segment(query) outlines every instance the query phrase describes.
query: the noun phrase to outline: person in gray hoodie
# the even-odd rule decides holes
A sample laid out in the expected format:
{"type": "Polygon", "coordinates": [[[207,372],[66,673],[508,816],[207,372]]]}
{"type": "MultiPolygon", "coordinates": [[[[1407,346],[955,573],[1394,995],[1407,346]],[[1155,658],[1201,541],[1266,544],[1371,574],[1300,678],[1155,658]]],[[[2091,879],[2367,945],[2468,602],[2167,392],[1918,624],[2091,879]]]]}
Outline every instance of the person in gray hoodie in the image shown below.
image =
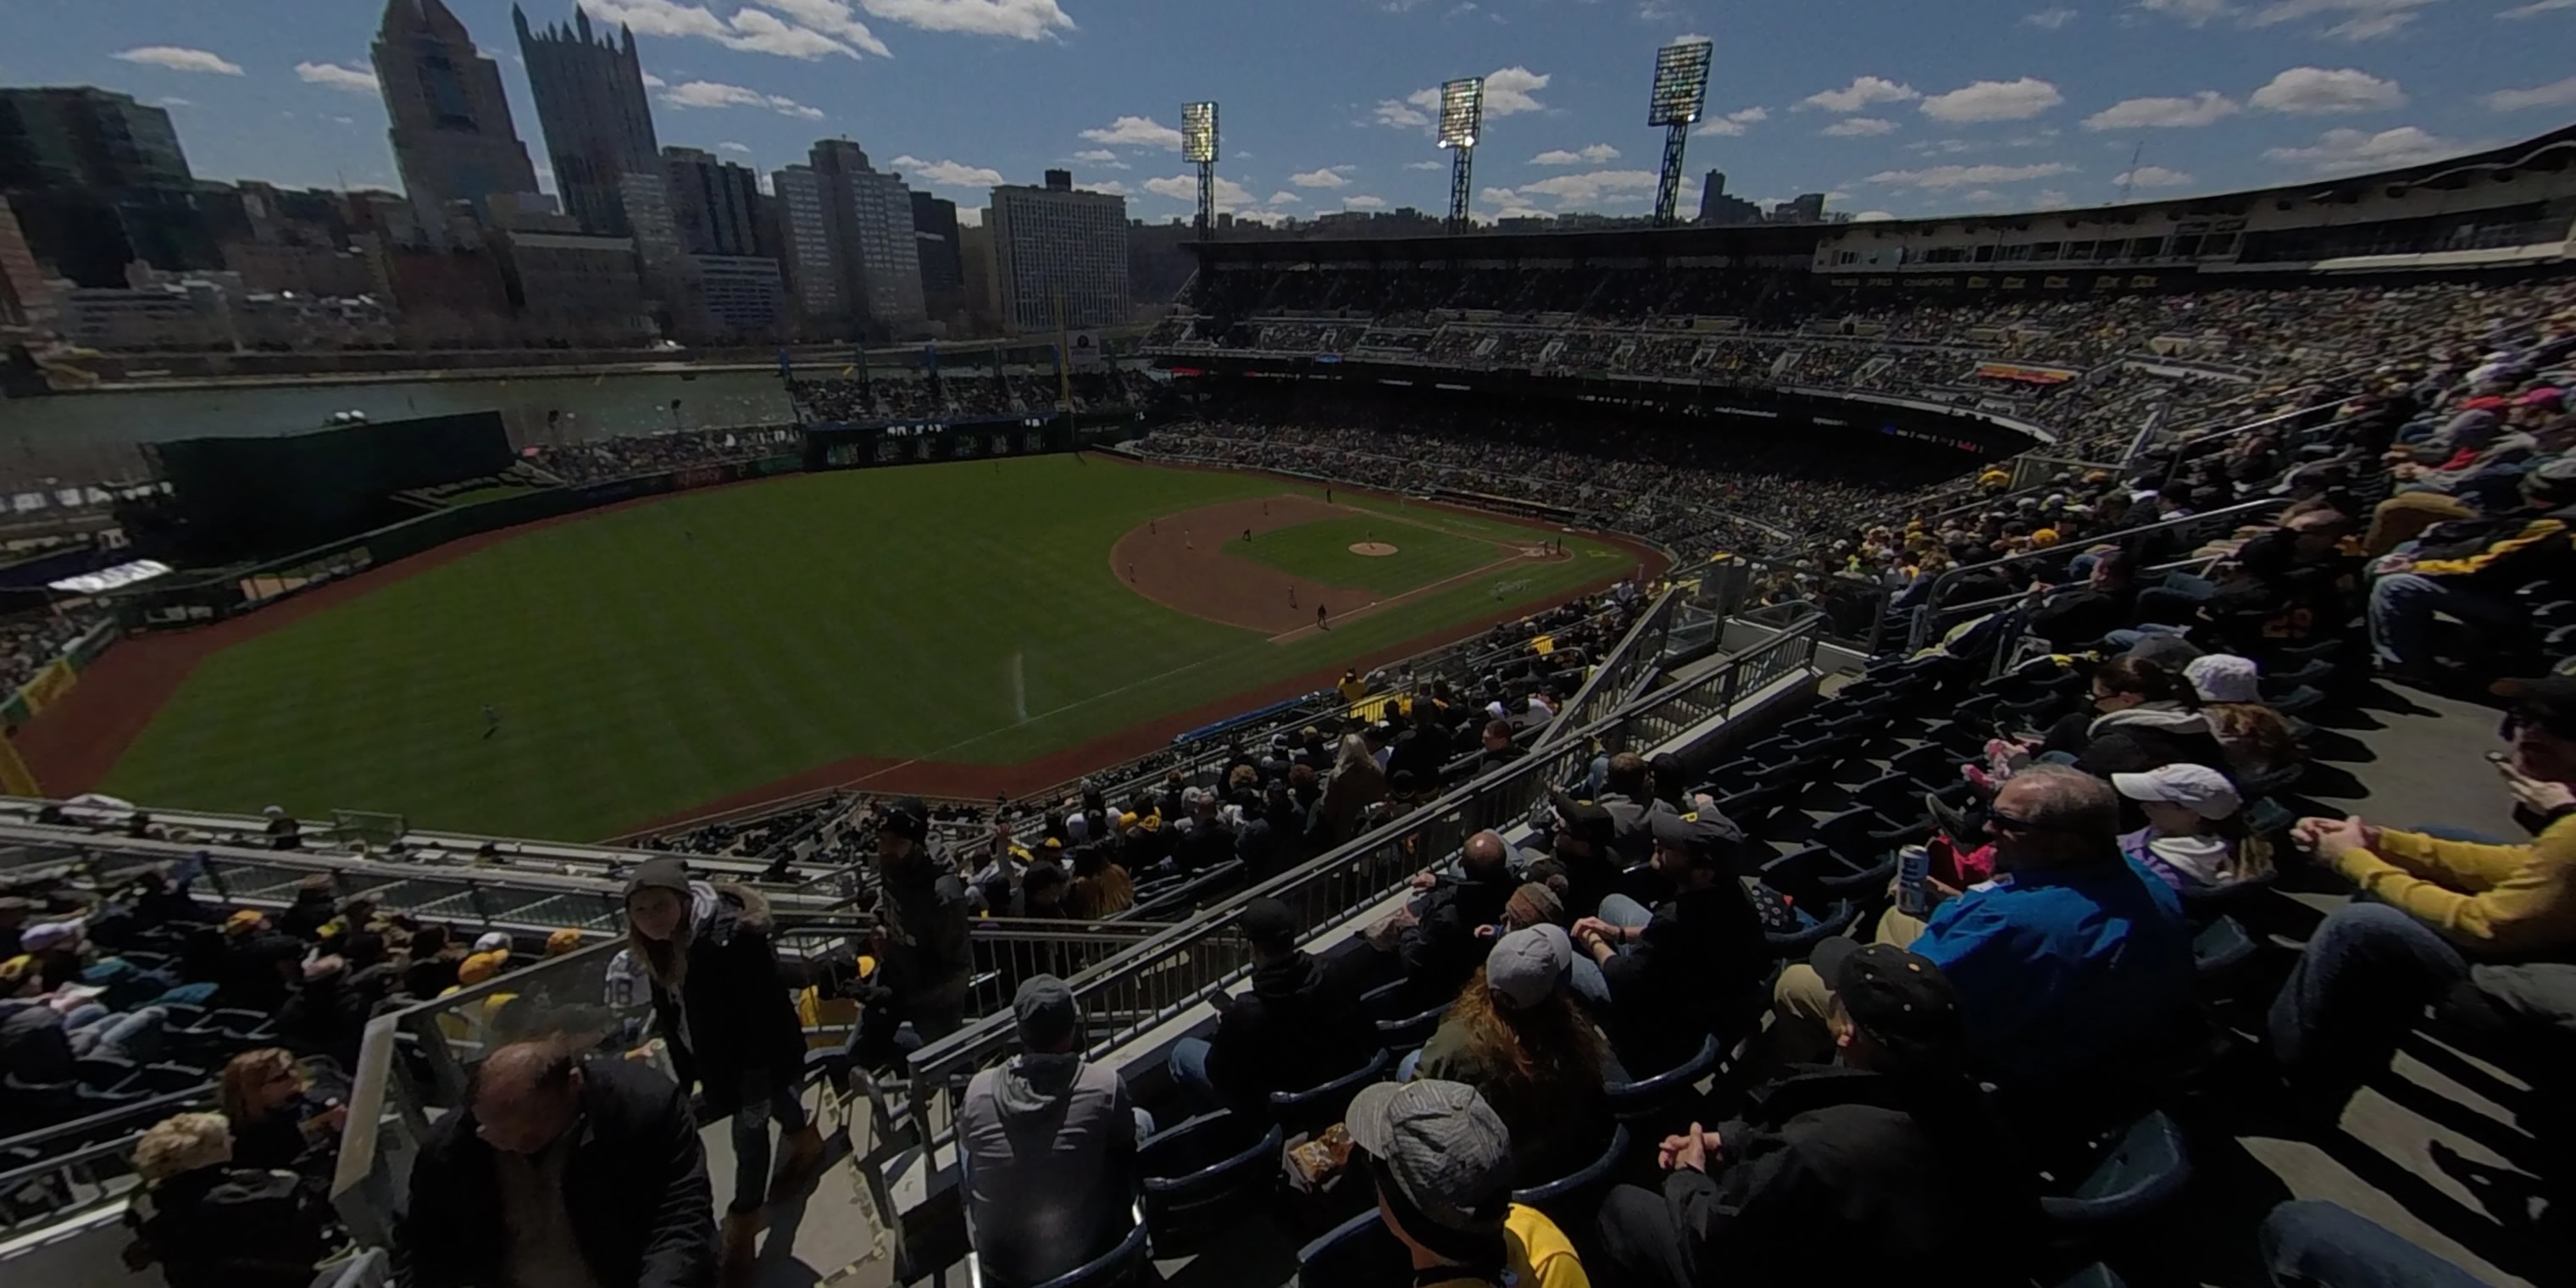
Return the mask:
{"type": "Polygon", "coordinates": [[[1132,1228],[1131,1203],[1140,1186],[1136,1147],[1151,1121],[1136,1110],[1116,1069],[1084,1060],[1082,1011],[1068,984],[1053,975],[1038,975],[1021,984],[1013,1004],[1023,1055],[974,1075],[958,1113],[967,1220],[984,1282],[1008,1287],[1040,1283],[1077,1268],[1115,1246],[1132,1228]]]}

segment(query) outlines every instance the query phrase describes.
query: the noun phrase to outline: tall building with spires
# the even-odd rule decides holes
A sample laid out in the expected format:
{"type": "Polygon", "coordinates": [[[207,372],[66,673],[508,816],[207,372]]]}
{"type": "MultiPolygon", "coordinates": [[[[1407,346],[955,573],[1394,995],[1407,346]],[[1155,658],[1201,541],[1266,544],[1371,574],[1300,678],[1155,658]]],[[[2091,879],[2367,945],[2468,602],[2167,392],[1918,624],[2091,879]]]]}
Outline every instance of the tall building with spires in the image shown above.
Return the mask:
{"type": "Polygon", "coordinates": [[[548,154],[564,209],[587,234],[629,236],[634,228],[620,193],[629,175],[661,176],[663,169],[632,30],[622,25],[615,34],[595,29],[586,10],[576,6],[572,24],[533,28],[524,12],[514,4],[513,19],[548,154]]]}
{"type": "Polygon", "coordinates": [[[489,196],[538,192],[533,167],[514,126],[495,61],[480,54],[465,27],[440,0],[389,0],[371,54],[391,124],[389,138],[407,194],[427,227],[444,228],[447,202],[473,201],[479,213],[488,214],[489,196]]]}

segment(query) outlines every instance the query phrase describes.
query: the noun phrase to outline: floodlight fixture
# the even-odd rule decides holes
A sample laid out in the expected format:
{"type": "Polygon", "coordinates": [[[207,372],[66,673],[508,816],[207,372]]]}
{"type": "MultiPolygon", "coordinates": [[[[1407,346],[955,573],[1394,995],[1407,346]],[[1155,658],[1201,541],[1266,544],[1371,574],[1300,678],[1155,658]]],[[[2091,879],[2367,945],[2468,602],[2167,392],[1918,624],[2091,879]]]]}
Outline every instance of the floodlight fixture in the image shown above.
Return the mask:
{"type": "Polygon", "coordinates": [[[1192,163],[1214,163],[1218,158],[1218,104],[1212,101],[1191,103],[1183,105],[1181,130],[1185,160],[1192,163]]]}
{"type": "Polygon", "coordinates": [[[1471,77],[1447,81],[1440,88],[1440,113],[1438,125],[1438,147],[1445,148],[1474,148],[1480,134],[1484,92],[1484,77],[1471,77]]]}
{"type": "Polygon", "coordinates": [[[1690,126],[1701,117],[1713,51],[1713,42],[1698,40],[1667,45],[1658,50],[1650,102],[1649,124],[1664,126],[1667,130],[1654,213],[1656,225],[1674,224],[1690,126]]]}
{"type": "Polygon", "coordinates": [[[1650,107],[1649,126],[1689,125],[1698,121],[1704,106],[1706,84],[1713,55],[1713,42],[1702,40],[1667,45],[1658,50],[1650,107]]]}

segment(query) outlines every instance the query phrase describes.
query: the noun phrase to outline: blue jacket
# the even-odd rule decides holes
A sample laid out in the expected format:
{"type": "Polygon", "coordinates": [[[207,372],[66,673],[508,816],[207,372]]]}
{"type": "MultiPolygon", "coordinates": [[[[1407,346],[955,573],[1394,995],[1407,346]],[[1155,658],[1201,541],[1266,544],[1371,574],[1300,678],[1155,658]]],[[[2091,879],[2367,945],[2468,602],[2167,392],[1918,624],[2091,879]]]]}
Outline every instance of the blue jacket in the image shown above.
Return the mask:
{"type": "Polygon", "coordinates": [[[2124,857],[2117,862],[2009,874],[1967,892],[1937,910],[1911,949],[1939,966],[1957,989],[1972,1044],[1994,1077],[2006,1085],[2041,1088],[2071,1074],[2095,1068],[2162,1039],[2190,1002],[2194,971],[2190,935],[2178,895],[2169,885],[2124,857]]]}

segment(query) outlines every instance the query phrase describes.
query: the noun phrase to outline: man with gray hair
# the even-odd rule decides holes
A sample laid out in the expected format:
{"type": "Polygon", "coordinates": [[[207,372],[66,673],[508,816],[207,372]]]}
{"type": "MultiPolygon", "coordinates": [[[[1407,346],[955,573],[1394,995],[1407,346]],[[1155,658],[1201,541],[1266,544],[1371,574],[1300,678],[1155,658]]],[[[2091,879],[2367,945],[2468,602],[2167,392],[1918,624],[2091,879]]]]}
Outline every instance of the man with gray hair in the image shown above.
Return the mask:
{"type": "Polygon", "coordinates": [[[1021,984],[1012,1006],[1023,1053],[1005,1065],[975,1074],[957,1114],[969,1230],[986,1281],[1002,1285],[1036,1284],[1073,1270],[1112,1247],[1131,1229],[1130,1200],[1139,1188],[1135,1150],[1152,1121],[1135,1110],[1116,1068],[1085,1061],[1081,1008],[1070,987],[1059,977],[1041,974],[1021,984]]]}
{"type": "MultiPolygon", "coordinates": [[[[1995,847],[1997,877],[1948,900],[1923,921],[1889,909],[1878,922],[1873,942],[1908,948],[1941,970],[1958,991],[1971,1048],[1998,1082],[2013,1089],[2045,1089],[2159,1043],[2189,1007],[2193,970],[2189,928],[2173,888],[2122,854],[2117,844],[2118,801],[2110,784],[2074,768],[2042,764],[2019,771],[1997,792],[1985,831],[1995,847]]],[[[1830,993],[1815,970],[1800,964],[1785,971],[1775,989],[1774,1054],[1792,1062],[1817,1062],[1830,1051],[1824,1027],[1830,993]]]]}

